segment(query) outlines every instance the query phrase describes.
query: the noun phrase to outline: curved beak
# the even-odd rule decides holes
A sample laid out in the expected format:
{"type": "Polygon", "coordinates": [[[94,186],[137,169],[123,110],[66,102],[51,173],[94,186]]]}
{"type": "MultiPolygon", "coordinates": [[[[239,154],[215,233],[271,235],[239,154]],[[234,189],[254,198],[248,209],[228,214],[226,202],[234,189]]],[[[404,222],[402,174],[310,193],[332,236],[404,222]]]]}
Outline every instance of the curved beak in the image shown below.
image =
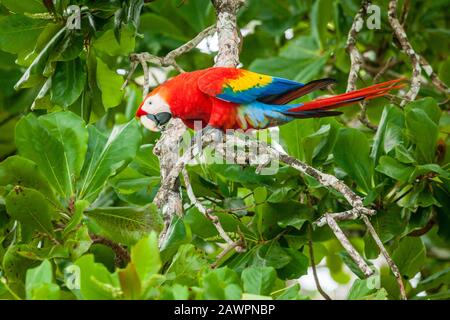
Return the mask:
{"type": "Polygon", "coordinates": [[[142,105],[143,107],[144,101],[139,107],[136,112],[136,117],[140,118],[141,117],[147,115],[147,112],[143,110],[142,105]]]}
{"type": "Polygon", "coordinates": [[[161,130],[157,123],[153,120],[147,115],[145,115],[140,117],[140,121],[144,127],[151,131],[157,132],[161,130]]]}

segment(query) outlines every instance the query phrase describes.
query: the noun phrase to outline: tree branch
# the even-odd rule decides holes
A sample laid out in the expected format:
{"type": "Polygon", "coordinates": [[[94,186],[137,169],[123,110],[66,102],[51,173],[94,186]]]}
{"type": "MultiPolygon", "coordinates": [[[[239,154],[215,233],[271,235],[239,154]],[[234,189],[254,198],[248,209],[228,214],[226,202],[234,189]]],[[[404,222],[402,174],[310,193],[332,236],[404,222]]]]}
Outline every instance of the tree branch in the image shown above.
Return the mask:
{"type": "Polygon", "coordinates": [[[320,283],[317,272],[316,267],[314,255],[313,243],[311,238],[311,227],[309,224],[309,238],[308,242],[309,252],[311,267],[313,271],[313,275],[317,290],[322,295],[325,300],[332,300],[330,296],[323,290],[320,284],[320,283]]]}
{"type": "Polygon", "coordinates": [[[405,53],[411,60],[413,73],[412,72],[411,85],[410,90],[406,94],[401,104],[403,107],[407,102],[415,100],[419,92],[421,85],[421,78],[420,80],[421,72],[420,59],[419,55],[417,55],[409,41],[405,31],[403,27],[398,19],[397,14],[397,10],[398,0],[390,0],[389,4],[388,15],[388,19],[396,37],[401,45],[402,49],[405,53]]]}
{"type": "Polygon", "coordinates": [[[384,257],[396,279],[400,291],[400,295],[403,300],[407,300],[405,289],[402,279],[402,277],[397,266],[393,260],[390,256],[383,244],[376,231],[367,216],[362,216],[362,220],[363,220],[368,230],[384,257]]]}
{"type": "Polygon", "coordinates": [[[363,58],[361,54],[356,47],[356,37],[363,27],[364,23],[364,18],[367,12],[367,9],[371,2],[370,0],[363,0],[361,6],[354,19],[347,38],[346,48],[350,55],[351,64],[346,92],[352,91],[356,89],[356,82],[358,77],[358,73],[363,63],[363,58]]]}

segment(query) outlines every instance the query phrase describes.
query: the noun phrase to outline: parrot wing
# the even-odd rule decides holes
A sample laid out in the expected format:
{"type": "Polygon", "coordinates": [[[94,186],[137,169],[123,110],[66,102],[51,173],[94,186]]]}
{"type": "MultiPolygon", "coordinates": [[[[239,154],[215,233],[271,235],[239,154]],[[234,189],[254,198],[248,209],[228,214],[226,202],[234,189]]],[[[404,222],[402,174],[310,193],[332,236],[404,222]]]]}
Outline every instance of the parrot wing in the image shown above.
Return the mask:
{"type": "Polygon", "coordinates": [[[242,69],[217,67],[212,68],[199,78],[197,83],[200,90],[207,95],[230,102],[242,104],[253,102],[266,97],[276,100],[277,96],[287,93],[291,93],[304,87],[305,85],[301,83],[281,78],[264,75],[242,69]]]}

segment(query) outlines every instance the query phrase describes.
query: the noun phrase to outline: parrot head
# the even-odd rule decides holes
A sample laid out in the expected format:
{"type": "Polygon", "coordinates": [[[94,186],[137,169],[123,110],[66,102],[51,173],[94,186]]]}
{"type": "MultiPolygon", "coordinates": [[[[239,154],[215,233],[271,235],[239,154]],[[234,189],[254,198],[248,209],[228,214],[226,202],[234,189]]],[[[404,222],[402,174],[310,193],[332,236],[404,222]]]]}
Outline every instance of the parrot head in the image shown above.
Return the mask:
{"type": "Polygon", "coordinates": [[[161,131],[162,127],[172,118],[172,115],[169,104],[166,101],[163,96],[156,91],[154,91],[147,96],[141,104],[138,109],[136,113],[136,117],[138,117],[143,125],[148,129],[152,131],[161,131]]]}

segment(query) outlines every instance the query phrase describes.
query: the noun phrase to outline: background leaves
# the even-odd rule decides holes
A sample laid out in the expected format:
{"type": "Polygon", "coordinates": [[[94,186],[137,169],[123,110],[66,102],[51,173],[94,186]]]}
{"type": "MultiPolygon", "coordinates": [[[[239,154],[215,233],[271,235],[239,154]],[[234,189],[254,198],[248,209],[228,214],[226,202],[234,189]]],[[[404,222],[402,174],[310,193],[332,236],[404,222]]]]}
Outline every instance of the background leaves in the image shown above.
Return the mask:
{"type": "MultiPolygon", "coordinates": [[[[385,266],[378,264],[379,251],[359,220],[339,224],[359,252],[380,271],[376,277],[364,279],[327,228],[312,228],[311,224],[325,212],[341,212],[349,209],[339,194],[320,186],[315,180],[283,165],[271,176],[260,175],[254,166],[200,163],[186,167],[196,196],[218,219],[233,239],[244,237],[247,251],[241,253],[231,252],[217,260],[225,245],[210,220],[193,207],[182,188],[185,215],[174,220],[165,242],[158,249],[156,233],[162,229],[162,214],[151,204],[160,184],[159,162],[152,150],[160,135],[142,130],[133,115],[142,98],[142,71],[139,67],[126,88],[120,91],[129,63],[130,52],[144,52],[164,56],[216,21],[212,3],[203,0],[111,1],[55,1],[48,8],[40,0],[0,1],[0,133],[0,298],[109,299],[318,299],[318,291],[309,289],[312,265],[309,240],[314,248],[315,265],[329,273],[334,286],[346,285],[350,289],[343,293],[329,292],[333,297],[352,299],[398,299],[396,281],[385,266]],[[66,27],[68,5],[83,3],[80,30],[66,27]]],[[[379,128],[373,132],[358,122],[359,105],[342,108],[342,117],[298,120],[279,128],[279,147],[293,156],[339,178],[361,196],[378,214],[371,219],[378,234],[400,268],[410,299],[445,299],[449,297],[449,241],[450,227],[449,200],[450,120],[447,96],[436,90],[425,73],[418,99],[401,108],[397,98],[371,100],[366,108],[369,120],[379,128]]],[[[292,1],[248,0],[237,16],[243,37],[240,59],[244,68],[304,82],[327,77],[338,80],[332,92],[314,92],[296,102],[345,91],[350,63],[345,47],[346,37],[360,4],[356,1],[292,1]]],[[[448,20],[444,1],[411,2],[404,26],[413,45],[428,61],[444,82],[448,80],[448,20]]],[[[381,8],[381,29],[368,29],[364,23],[356,42],[366,61],[356,85],[359,89],[370,84],[389,59],[393,63],[377,82],[410,76],[410,60],[400,52],[387,23],[387,1],[374,1],[381,8]]],[[[191,71],[212,66],[217,48],[214,38],[208,38],[197,48],[176,60],[183,69],[191,71]]],[[[151,87],[176,74],[174,70],[150,66],[151,87]]]]}

